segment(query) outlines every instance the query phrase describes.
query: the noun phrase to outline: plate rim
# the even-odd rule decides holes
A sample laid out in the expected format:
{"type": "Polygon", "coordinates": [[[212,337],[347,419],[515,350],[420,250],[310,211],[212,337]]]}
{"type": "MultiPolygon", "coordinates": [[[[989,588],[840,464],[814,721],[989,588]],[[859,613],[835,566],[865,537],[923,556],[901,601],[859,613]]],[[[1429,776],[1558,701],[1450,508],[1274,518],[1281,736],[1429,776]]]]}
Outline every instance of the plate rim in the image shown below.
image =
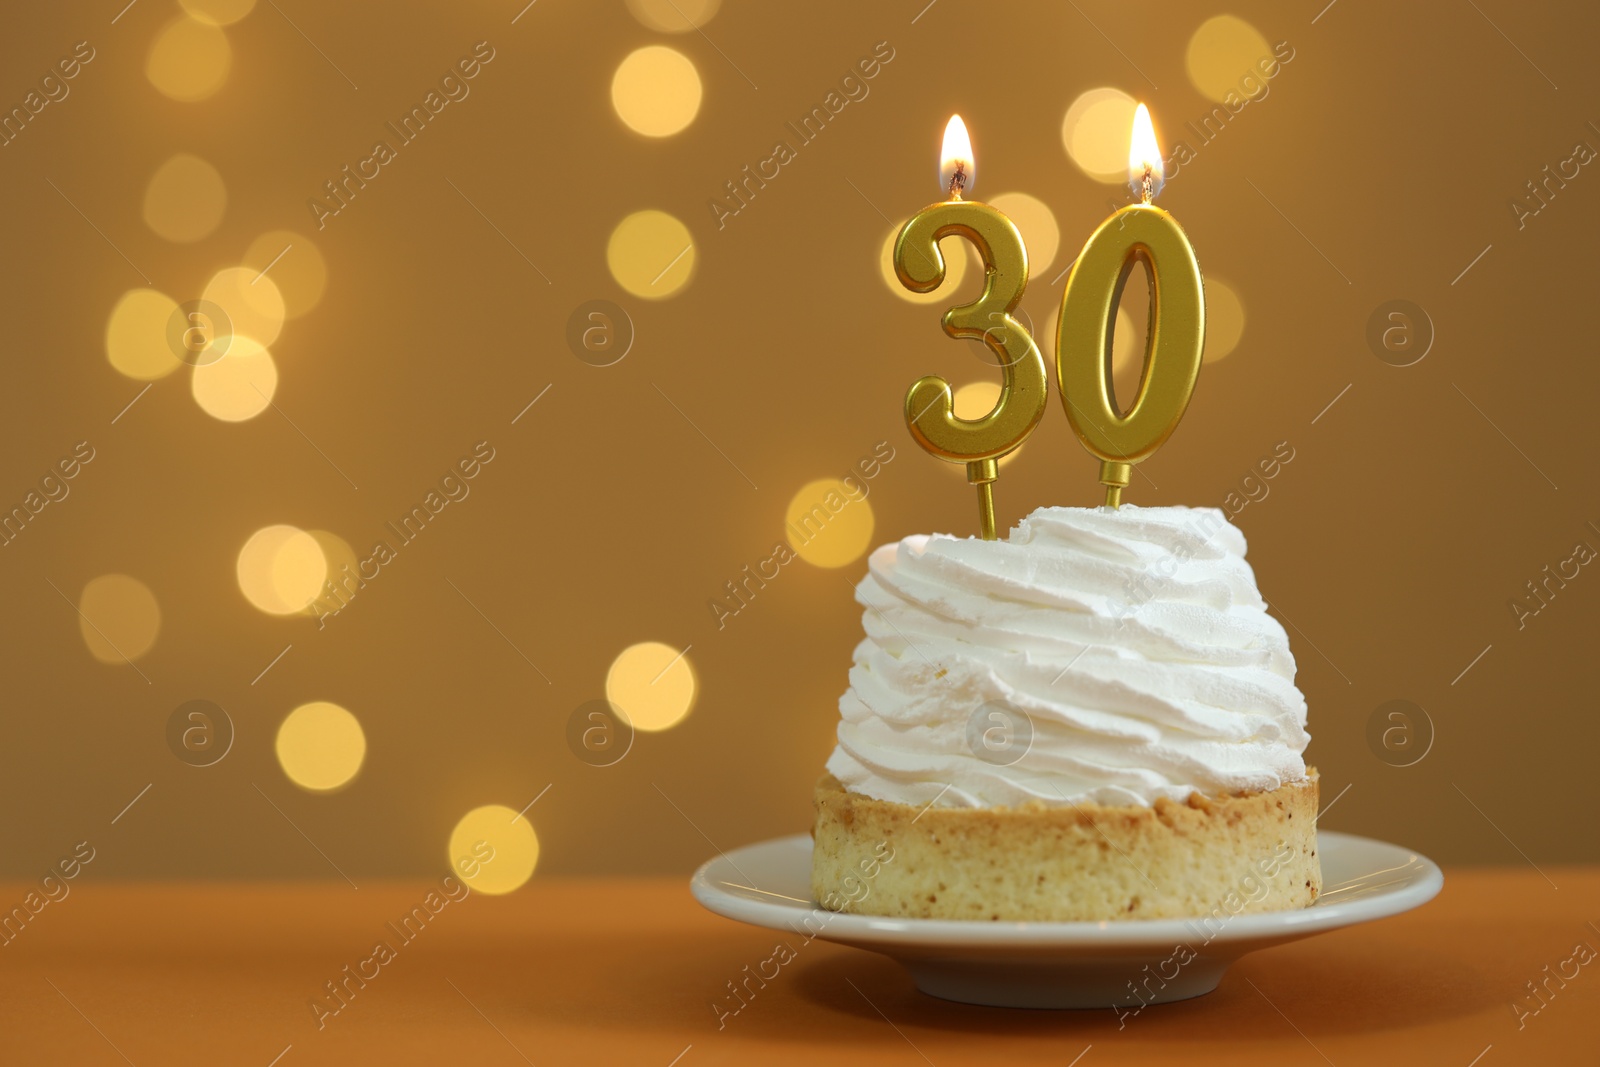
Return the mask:
{"type": "MultiPolygon", "coordinates": [[[[763,928],[811,933],[800,921],[807,916],[827,917],[813,935],[822,939],[859,944],[1015,949],[1029,948],[1170,945],[1174,939],[1193,938],[1202,915],[1188,918],[1055,922],[960,920],[888,917],[824,911],[814,900],[807,906],[751,900],[729,892],[709,872],[721,864],[736,865],[737,856],[762,848],[802,842],[810,849],[810,833],[804,832],[752,842],[706,860],[690,877],[691,894],[702,907],[723,917],[763,928]]],[[[1420,869],[1404,884],[1357,899],[1301,909],[1232,915],[1206,940],[1206,944],[1248,942],[1299,937],[1401,914],[1431,901],[1443,888],[1443,872],[1430,858],[1414,850],[1385,841],[1337,831],[1318,830],[1319,839],[1340,845],[1377,846],[1406,854],[1406,862],[1420,869]]]]}

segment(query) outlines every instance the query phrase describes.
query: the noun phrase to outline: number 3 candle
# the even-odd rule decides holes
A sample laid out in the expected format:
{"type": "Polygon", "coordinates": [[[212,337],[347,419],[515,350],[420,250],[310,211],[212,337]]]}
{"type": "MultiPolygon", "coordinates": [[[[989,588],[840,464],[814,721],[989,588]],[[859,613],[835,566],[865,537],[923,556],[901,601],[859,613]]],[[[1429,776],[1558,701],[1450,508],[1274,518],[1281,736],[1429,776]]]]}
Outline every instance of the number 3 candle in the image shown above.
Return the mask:
{"type": "Polygon", "coordinates": [[[913,437],[922,448],[941,459],[966,463],[968,479],[978,490],[981,538],[996,539],[992,486],[998,474],[998,459],[1020,446],[1041,420],[1046,407],[1047,377],[1043,359],[1032,337],[1012,315],[1022,297],[1027,281],[1027,257],[1020,233],[1005,215],[989,205],[962,198],[972,185],[974,161],[966,129],[959,115],[951,117],[945,132],[940,180],[948,199],[919,211],[900,231],[893,254],[897,276],[906,288],[923,294],[942,285],[947,272],[938,241],[947,236],[961,236],[973,244],[985,267],[985,286],[977,301],[949,308],[942,317],[943,332],[955,339],[981,339],[996,356],[1002,375],[1001,391],[992,412],[976,420],[955,418],[950,384],[940,376],[925,376],[914,383],[907,395],[904,414],[913,437]]]}
{"type": "Polygon", "coordinates": [[[1191,245],[1173,216],[1150,203],[1162,184],[1161,157],[1147,108],[1141,103],[1136,111],[1130,148],[1130,181],[1141,201],[1118,210],[1094,232],[1072,268],[1060,310],[1057,343],[1057,378],[1067,416],[1083,446],[1101,460],[1099,480],[1106,488],[1105,505],[1117,508],[1134,464],[1148,458],[1168,439],[1187,409],[1201,365],[1204,335],[1204,302],[1201,274],[1191,245]],[[1150,280],[1149,319],[1142,377],[1132,404],[1124,414],[1117,409],[1111,382],[1113,319],[1130,272],[1139,261],[1145,264],[1150,280]]]}

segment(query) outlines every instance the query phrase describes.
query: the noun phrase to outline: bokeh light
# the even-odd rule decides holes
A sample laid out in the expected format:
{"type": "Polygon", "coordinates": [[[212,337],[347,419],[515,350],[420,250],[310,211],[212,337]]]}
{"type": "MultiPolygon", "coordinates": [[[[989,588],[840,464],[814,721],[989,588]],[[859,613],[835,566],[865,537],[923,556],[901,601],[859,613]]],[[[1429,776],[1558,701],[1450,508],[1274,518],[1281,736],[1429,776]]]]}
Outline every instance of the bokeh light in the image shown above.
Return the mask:
{"type": "Polygon", "coordinates": [[[1143,362],[1144,354],[1143,338],[1132,316],[1126,309],[1118,307],[1112,345],[1113,349],[1112,367],[1114,375],[1143,362]]]}
{"type": "Polygon", "coordinates": [[[1235,349],[1242,337],[1245,325],[1245,313],[1242,301],[1235,290],[1220,279],[1208,276],[1205,280],[1205,333],[1203,363],[1210,363],[1223,359],[1235,349]]]}
{"type": "Polygon", "coordinates": [[[1253,78],[1249,84],[1264,83],[1264,77],[1256,65],[1259,60],[1272,58],[1273,52],[1265,38],[1249,23],[1233,15],[1223,14],[1208,19],[1197,28],[1189,41],[1186,53],[1187,72],[1196,89],[1209,99],[1222,104],[1231,93],[1239,100],[1247,99],[1246,88],[1241,83],[1253,78]]]}
{"type": "Polygon", "coordinates": [[[175,243],[191,243],[210,235],[222,220],[227,204],[227,190],[220,173],[208,162],[192,154],[179,153],[167,160],[152,176],[146,188],[143,206],[143,218],[147,225],[160,236],[175,243]]]}
{"type": "Polygon", "coordinates": [[[785,513],[785,533],[788,541],[800,558],[813,565],[825,568],[843,567],[857,561],[869,549],[875,525],[873,509],[860,488],[853,488],[840,480],[829,478],[810,482],[800,488],[791,499],[785,513]]]}
{"type": "Polygon", "coordinates": [[[242,19],[254,9],[257,0],[180,0],[180,4],[189,15],[202,22],[214,25],[229,25],[242,19]]]}
{"type": "Polygon", "coordinates": [[[202,298],[213,302],[223,309],[231,323],[231,329],[217,334],[212,344],[220,343],[227,335],[249,337],[263,346],[269,346],[279,337],[285,316],[285,304],[280,290],[270,275],[248,267],[231,267],[218,272],[205,287],[202,298]]]}
{"type": "Polygon", "coordinates": [[[631,645],[617,656],[608,670],[605,682],[606,699],[637,729],[648,732],[664,731],[679,724],[691,711],[697,692],[697,680],[686,652],[663,643],[650,641],[631,645]]]}
{"type": "Polygon", "coordinates": [[[892,293],[913,304],[936,304],[953,305],[963,301],[959,295],[970,268],[977,275],[977,261],[969,243],[962,238],[953,237],[942,240],[939,247],[946,266],[946,278],[938,288],[928,293],[918,293],[906,288],[897,277],[894,264],[894,247],[901,227],[896,226],[888,231],[881,246],[879,261],[880,273],[886,285],[892,293]]]}
{"type": "Polygon", "coordinates": [[[84,586],[78,605],[80,631],[90,654],[99,662],[120,665],[139,659],[154,645],[160,629],[161,613],[155,594],[143,583],[125,574],[108,574],[94,578],[84,586]]]}
{"type": "Polygon", "coordinates": [[[630,214],[619,223],[610,236],[607,249],[607,262],[611,273],[620,286],[634,295],[650,299],[666,298],[676,293],[690,281],[696,257],[693,239],[687,227],[675,217],[663,211],[648,209],[630,214]]]}
{"type": "Polygon", "coordinates": [[[1103,87],[1089,90],[1079,95],[1068,108],[1061,129],[1062,143],[1069,157],[1089,177],[1104,183],[1122,185],[1127,183],[1129,141],[1137,100],[1120,89],[1103,87]]]}
{"type": "Polygon", "coordinates": [[[355,716],[343,707],[325,700],[299,705],[285,717],[276,734],[275,749],[278,761],[286,776],[297,786],[310,792],[331,792],[344,787],[358,774],[365,759],[367,744],[363,729],[355,716]]]}
{"type": "Polygon", "coordinates": [[[153,86],[165,96],[183,102],[194,102],[208,98],[218,91],[226,81],[231,65],[231,48],[226,35],[217,25],[184,15],[168,23],[152,44],[146,63],[146,75],[153,86]]]}
{"type": "MultiPolygon", "coordinates": [[[[952,407],[955,417],[971,421],[979,419],[991,413],[1000,397],[1001,387],[997,381],[979,381],[964,385],[954,390],[952,407]]],[[[1025,446],[1019,446],[1011,452],[999,459],[998,464],[1002,467],[1006,466],[1021,454],[1025,446]]],[[[966,469],[964,464],[952,463],[941,463],[948,470],[965,476],[966,469]]],[[[1042,350],[1048,346],[1041,344],[1042,350]]]]}
{"type": "Polygon", "coordinates": [[[191,382],[192,395],[205,413],[221,421],[238,422],[254,418],[270,405],[278,383],[278,372],[270,351],[251,338],[235,336],[224,356],[194,367],[191,382]]]}
{"type": "Polygon", "coordinates": [[[1024,192],[1008,192],[997,195],[987,202],[1010,218],[1021,234],[1026,249],[1030,277],[1036,278],[1053,262],[1060,245],[1060,231],[1053,212],[1040,200],[1024,192]]]}
{"type": "Polygon", "coordinates": [[[666,137],[680,132],[694,120],[700,108],[703,92],[699,76],[691,60],[676,50],[665,46],[654,45],[641,48],[628,55],[617,68],[611,86],[612,103],[617,114],[628,127],[641,134],[652,137],[666,137]]]}
{"type": "Polygon", "coordinates": [[[140,380],[160,379],[183,364],[169,344],[167,333],[169,321],[178,308],[176,301],[155,289],[135,289],[124,293],[113,308],[106,327],[106,351],[108,360],[117,371],[128,377],[140,380]]]}
{"type": "Polygon", "coordinates": [[[339,611],[359,590],[359,558],[346,540],[336,534],[325,530],[310,530],[306,531],[320,546],[325,562],[326,577],[320,593],[302,611],[306,614],[318,616],[339,611]],[[334,589],[329,589],[330,582],[334,589]]]}
{"type": "Polygon", "coordinates": [[[975,382],[960,387],[953,392],[953,412],[957,418],[972,421],[986,416],[993,410],[1001,392],[1000,385],[990,382],[975,382]]]}
{"type": "Polygon", "coordinates": [[[534,873],[540,854],[539,840],[527,817],[504,805],[486,805],[474,809],[461,818],[451,832],[447,848],[447,855],[452,872],[474,891],[495,895],[510,893],[524,885],[534,873]]]}
{"type": "Polygon", "coordinates": [[[692,31],[704,25],[716,14],[720,6],[720,0],[626,0],[628,9],[646,27],[660,32],[679,33],[692,31]]]}
{"type": "Polygon", "coordinates": [[[311,239],[295,231],[275,230],[262,234],[251,243],[242,260],[243,265],[253,271],[252,278],[265,271],[280,293],[286,318],[296,318],[312,310],[321,300],[327,284],[327,267],[321,252],[311,239]]]}
{"type": "Polygon", "coordinates": [[[280,524],[258,529],[242,547],[236,561],[236,576],[241,591],[249,602],[258,609],[269,614],[284,615],[301,612],[321,594],[328,573],[327,560],[317,539],[305,531],[292,525],[280,524]]]}

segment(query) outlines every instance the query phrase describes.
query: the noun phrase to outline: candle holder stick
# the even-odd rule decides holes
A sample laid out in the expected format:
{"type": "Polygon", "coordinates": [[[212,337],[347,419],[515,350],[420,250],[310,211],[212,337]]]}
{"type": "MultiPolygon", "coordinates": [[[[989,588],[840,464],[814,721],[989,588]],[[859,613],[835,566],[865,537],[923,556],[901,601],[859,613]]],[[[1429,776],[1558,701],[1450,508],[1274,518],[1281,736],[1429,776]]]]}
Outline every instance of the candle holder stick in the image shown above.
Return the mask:
{"type": "Polygon", "coordinates": [[[1132,463],[1102,461],[1100,477],[1100,482],[1105,488],[1104,506],[1114,509],[1120,508],[1122,490],[1129,485],[1132,468],[1132,463]]]}
{"type": "Polygon", "coordinates": [[[998,476],[998,462],[994,458],[966,463],[968,481],[977,488],[979,514],[980,537],[985,540],[996,540],[997,536],[992,487],[998,476]]]}

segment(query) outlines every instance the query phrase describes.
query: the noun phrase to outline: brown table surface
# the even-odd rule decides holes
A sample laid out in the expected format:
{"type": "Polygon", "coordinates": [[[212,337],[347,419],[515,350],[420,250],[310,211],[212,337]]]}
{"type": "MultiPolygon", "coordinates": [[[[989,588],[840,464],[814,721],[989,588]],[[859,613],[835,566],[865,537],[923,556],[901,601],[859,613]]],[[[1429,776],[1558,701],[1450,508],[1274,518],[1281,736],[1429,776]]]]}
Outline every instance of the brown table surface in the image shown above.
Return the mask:
{"type": "MultiPolygon", "coordinates": [[[[1542,1008],[1519,1021],[1512,1005],[1538,1006],[1527,986],[1556,971],[1580,943],[1600,950],[1600,867],[1448,870],[1442,895],[1413,913],[1255,953],[1234,966],[1215,993],[1189,1002],[1149,1008],[1120,1029],[1113,1012],[1043,1012],[978,1008],[920,995],[897,965],[877,955],[815,942],[720,1030],[711,1005],[744,966],[766,959],[783,935],[717,918],[693,903],[685,879],[540,880],[507,898],[479,895],[445,906],[409,944],[387,927],[424,900],[429,883],[95,884],[90,868],[0,950],[0,1064],[279,1064],[641,1064],[645,1067],[792,1064],[1205,1064],[1600,1064],[1600,958],[1561,985],[1551,978],[1542,1008]],[[371,953],[380,938],[399,947],[320,1029],[311,1001],[371,953]]],[[[23,901],[28,885],[2,884],[4,907],[23,901]]]]}

